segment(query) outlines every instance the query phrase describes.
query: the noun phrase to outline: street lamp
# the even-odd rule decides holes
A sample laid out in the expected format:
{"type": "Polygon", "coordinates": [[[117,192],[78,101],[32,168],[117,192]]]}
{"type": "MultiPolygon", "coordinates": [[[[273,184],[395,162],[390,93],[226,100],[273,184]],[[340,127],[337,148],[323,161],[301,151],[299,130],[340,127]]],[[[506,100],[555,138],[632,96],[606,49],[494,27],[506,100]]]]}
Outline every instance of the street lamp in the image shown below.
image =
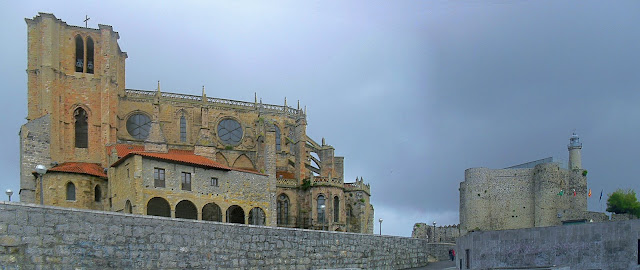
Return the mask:
{"type": "Polygon", "coordinates": [[[13,193],[14,192],[10,189],[7,189],[6,192],[5,192],[8,197],[8,201],[10,202],[11,201],[11,197],[13,193]]]}
{"type": "Polygon", "coordinates": [[[45,166],[43,165],[37,165],[35,169],[37,174],[38,174],[40,182],[39,187],[40,185],[40,204],[43,205],[44,203],[44,197],[43,192],[44,194],[43,185],[43,175],[45,174],[47,170],[45,166]]]}
{"type": "Polygon", "coordinates": [[[380,227],[380,236],[381,234],[381,226],[383,225],[381,225],[383,221],[383,219],[381,218],[379,219],[380,227]]]}
{"type": "Polygon", "coordinates": [[[433,241],[435,244],[436,240],[436,234],[435,236],[436,231],[435,233],[436,227],[436,221],[433,221],[433,229],[434,227],[433,232],[433,241]]]}

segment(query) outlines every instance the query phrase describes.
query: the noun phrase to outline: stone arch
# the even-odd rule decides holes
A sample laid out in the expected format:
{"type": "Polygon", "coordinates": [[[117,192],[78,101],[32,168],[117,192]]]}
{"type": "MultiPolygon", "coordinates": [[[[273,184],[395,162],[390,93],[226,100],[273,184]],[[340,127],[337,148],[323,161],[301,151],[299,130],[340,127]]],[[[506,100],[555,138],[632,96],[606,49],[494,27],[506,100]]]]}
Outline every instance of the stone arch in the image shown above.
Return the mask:
{"type": "Polygon", "coordinates": [[[66,200],[71,201],[75,201],[76,199],[76,188],[74,183],[72,182],[68,182],[66,185],[66,200]]]}
{"type": "Polygon", "coordinates": [[[250,210],[248,221],[249,225],[259,225],[264,226],[265,224],[265,214],[263,210],[259,207],[255,207],[250,210]]]}
{"type": "Polygon", "coordinates": [[[168,201],[163,198],[159,197],[155,197],[151,199],[150,199],[147,204],[147,215],[155,216],[170,217],[171,217],[171,213],[170,206],[168,202],[168,201]]]}
{"type": "Polygon", "coordinates": [[[289,212],[290,202],[289,198],[285,193],[281,193],[277,198],[277,225],[287,225],[290,223],[289,220],[289,212]]]}
{"type": "Polygon", "coordinates": [[[236,205],[232,205],[227,209],[226,214],[227,223],[232,223],[245,224],[245,218],[244,211],[240,206],[236,205]]]}
{"type": "Polygon", "coordinates": [[[215,203],[208,203],[203,207],[202,212],[202,220],[213,221],[222,222],[222,217],[221,208],[215,203]]]}
{"type": "Polygon", "coordinates": [[[217,152],[216,155],[216,160],[217,162],[226,166],[230,166],[228,161],[225,156],[221,152],[217,152]]]}
{"type": "Polygon", "coordinates": [[[241,154],[234,162],[233,167],[236,168],[244,169],[255,170],[254,164],[253,163],[245,154],[241,154]]]}
{"type": "Polygon", "coordinates": [[[175,210],[175,218],[192,219],[197,219],[198,215],[196,206],[190,201],[188,200],[182,200],[176,205],[175,210]]]}

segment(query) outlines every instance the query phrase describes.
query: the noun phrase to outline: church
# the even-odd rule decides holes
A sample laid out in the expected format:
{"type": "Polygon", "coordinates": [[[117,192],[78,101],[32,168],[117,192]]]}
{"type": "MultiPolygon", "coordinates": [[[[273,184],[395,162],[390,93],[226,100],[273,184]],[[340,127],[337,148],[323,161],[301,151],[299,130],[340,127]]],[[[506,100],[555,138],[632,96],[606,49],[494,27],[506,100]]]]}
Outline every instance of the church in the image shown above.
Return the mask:
{"type": "Polygon", "coordinates": [[[32,19],[25,19],[28,27],[28,108],[27,123],[20,128],[20,202],[75,208],[220,222],[364,233],[373,233],[373,208],[370,202],[370,186],[360,177],[349,183],[344,181],[344,158],[333,154],[335,149],[323,139],[318,143],[306,134],[306,111],[297,106],[264,104],[256,98],[252,101],[240,101],[207,96],[204,86],[201,95],[189,95],[163,91],[159,81],[155,90],[126,89],[125,84],[125,60],[129,57],[118,45],[119,34],[111,26],[99,24],[98,29],[70,25],[48,13],[40,13],[32,19]]]}

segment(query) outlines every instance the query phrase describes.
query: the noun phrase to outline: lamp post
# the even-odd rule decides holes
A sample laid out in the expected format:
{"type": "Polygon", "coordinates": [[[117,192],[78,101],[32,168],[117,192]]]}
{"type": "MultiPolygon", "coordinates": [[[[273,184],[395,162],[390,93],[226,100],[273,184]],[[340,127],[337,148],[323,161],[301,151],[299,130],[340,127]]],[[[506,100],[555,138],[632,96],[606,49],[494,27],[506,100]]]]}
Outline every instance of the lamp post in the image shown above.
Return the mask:
{"type": "Polygon", "coordinates": [[[13,193],[14,192],[10,189],[7,189],[6,192],[5,192],[8,197],[8,201],[10,202],[11,201],[11,197],[13,193]]]}
{"type": "Polygon", "coordinates": [[[382,228],[381,228],[383,220],[382,218],[379,219],[380,227],[380,234],[381,236],[381,232],[382,228]]]}
{"type": "Polygon", "coordinates": [[[433,241],[435,244],[436,240],[436,234],[435,236],[436,232],[436,221],[433,221],[433,241]]]}
{"type": "Polygon", "coordinates": [[[44,203],[44,197],[43,192],[44,194],[43,185],[43,176],[46,172],[47,170],[45,166],[43,165],[37,165],[35,169],[37,174],[38,174],[40,182],[39,184],[40,190],[40,204],[43,205],[44,203]]]}

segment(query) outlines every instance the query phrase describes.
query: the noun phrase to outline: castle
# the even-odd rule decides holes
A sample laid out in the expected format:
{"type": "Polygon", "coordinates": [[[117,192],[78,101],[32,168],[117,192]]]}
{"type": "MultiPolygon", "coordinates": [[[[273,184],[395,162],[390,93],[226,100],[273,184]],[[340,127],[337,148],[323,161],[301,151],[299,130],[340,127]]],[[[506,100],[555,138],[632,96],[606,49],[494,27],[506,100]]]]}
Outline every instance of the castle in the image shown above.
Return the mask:
{"type": "Polygon", "coordinates": [[[473,168],[465,170],[465,180],[461,182],[459,191],[460,197],[460,230],[462,235],[469,231],[479,230],[484,231],[540,227],[560,225],[566,223],[592,221],[603,221],[608,219],[604,213],[587,212],[587,199],[589,195],[587,187],[587,171],[582,168],[581,161],[581,153],[582,145],[578,136],[574,133],[571,137],[568,145],[569,157],[568,168],[564,168],[552,158],[548,158],[530,162],[503,169],[473,168]]]}
{"type": "Polygon", "coordinates": [[[118,45],[119,34],[108,25],[99,25],[98,29],[67,25],[52,14],[40,13],[32,19],[25,19],[28,26],[28,121],[20,129],[20,201],[28,203],[37,203],[65,207],[234,223],[368,233],[373,232],[373,208],[370,202],[370,187],[361,178],[352,183],[344,183],[344,158],[334,155],[334,148],[323,140],[319,144],[306,135],[306,111],[288,106],[264,104],[256,98],[253,102],[207,97],[204,87],[200,96],[163,92],[160,85],[152,91],[125,89],[125,60],[129,57],[118,45]]]}

